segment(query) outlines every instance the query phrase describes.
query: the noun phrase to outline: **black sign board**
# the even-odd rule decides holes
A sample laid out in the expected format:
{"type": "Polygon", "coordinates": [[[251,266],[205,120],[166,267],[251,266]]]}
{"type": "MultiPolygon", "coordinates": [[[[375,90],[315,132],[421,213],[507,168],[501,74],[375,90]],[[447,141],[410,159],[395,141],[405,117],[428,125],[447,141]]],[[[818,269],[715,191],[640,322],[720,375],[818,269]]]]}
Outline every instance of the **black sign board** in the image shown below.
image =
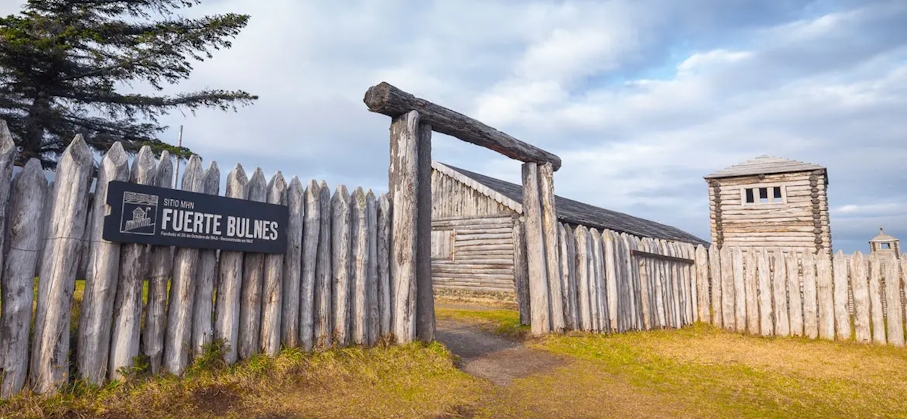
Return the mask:
{"type": "Polygon", "coordinates": [[[103,239],[109,241],[195,248],[202,248],[261,253],[283,254],[287,248],[286,230],[289,214],[287,206],[270,204],[118,181],[113,181],[108,184],[107,203],[111,208],[111,213],[104,220],[103,239]]]}

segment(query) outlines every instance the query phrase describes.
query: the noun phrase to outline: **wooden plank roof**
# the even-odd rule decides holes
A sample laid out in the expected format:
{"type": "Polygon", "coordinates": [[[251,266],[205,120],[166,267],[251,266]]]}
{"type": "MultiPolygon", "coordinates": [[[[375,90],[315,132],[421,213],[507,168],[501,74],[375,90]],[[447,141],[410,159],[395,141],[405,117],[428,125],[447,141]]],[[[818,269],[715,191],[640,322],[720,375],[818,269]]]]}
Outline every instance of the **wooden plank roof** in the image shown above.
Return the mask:
{"type": "Polygon", "coordinates": [[[827,168],[815,164],[802,162],[775,156],[762,155],[756,158],[718,171],[704,177],[710,179],[767,174],[772,174],[820,170],[824,170],[827,168]]]}
{"type": "MultiPolygon", "coordinates": [[[[555,203],[558,220],[569,224],[580,224],[591,228],[608,229],[640,237],[646,237],[697,244],[709,245],[707,242],[691,234],[674,227],[622,213],[598,207],[555,195],[555,203]]],[[[442,173],[448,174],[452,171],[475,181],[494,192],[494,196],[489,195],[484,188],[476,188],[472,185],[468,185],[480,192],[495,199],[501,196],[506,197],[508,203],[513,203],[512,208],[519,206],[517,212],[522,213],[523,187],[519,185],[434,161],[431,166],[442,173]]]]}

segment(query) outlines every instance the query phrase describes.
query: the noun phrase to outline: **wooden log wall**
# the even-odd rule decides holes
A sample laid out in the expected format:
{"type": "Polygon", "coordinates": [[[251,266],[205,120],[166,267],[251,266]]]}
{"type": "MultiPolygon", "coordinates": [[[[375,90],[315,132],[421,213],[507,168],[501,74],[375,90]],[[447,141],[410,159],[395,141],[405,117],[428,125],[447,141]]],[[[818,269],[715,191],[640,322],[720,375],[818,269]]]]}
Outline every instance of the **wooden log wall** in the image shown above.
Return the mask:
{"type": "Polygon", "coordinates": [[[709,189],[711,232],[712,242],[721,247],[746,247],[769,248],[773,247],[827,249],[831,249],[831,240],[828,213],[826,175],[822,170],[814,172],[804,172],[747,176],[723,179],[711,179],[709,189]],[[758,188],[767,187],[771,199],[775,187],[781,188],[783,201],[775,199],[770,203],[759,203],[759,190],[754,190],[756,203],[744,204],[744,188],[758,188]]]}
{"type": "Polygon", "coordinates": [[[436,257],[432,258],[432,278],[436,288],[465,289],[480,291],[514,292],[514,233],[515,221],[510,215],[493,217],[475,218],[470,217],[437,219],[432,219],[432,229],[435,235],[436,257]],[[441,247],[439,241],[450,243],[445,247],[441,247]]]}
{"type": "MultiPolygon", "coordinates": [[[[109,211],[105,198],[108,181],[120,180],[171,188],[172,162],[166,153],[157,161],[145,147],[130,166],[121,144],[115,143],[100,161],[96,189],[98,197],[88,202],[93,156],[84,141],[78,136],[63,153],[52,192],[37,160],[31,159],[13,179],[11,165],[12,141],[0,120],[0,186],[0,207],[9,211],[0,215],[1,236],[7,241],[1,256],[0,311],[0,396],[7,398],[25,389],[51,394],[74,379],[85,379],[97,385],[120,377],[140,353],[149,356],[150,372],[183,374],[197,353],[215,341],[226,344],[224,359],[229,365],[260,352],[272,356],[282,347],[300,347],[305,351],[352,345],[370,346],[386,339],[405,341],[394,334],[398,285],[391,274],[392,200],[357,188],[351,197],[344,185],[332,196],[326,183],[309,182],[306,187],[295,177],[288,183],[278,171],[268,182],[259,168],[250,179],[239,164],[228,175],[225,196],[290,206],[289,252],[277,255],[180,248],[160,247],[109,242],[102,240],[103,215],[109,211]],[[80,320],[71,319],[77,271],[83,253],[88,259],[80,320]],[[37,309],[32,323],[33,290],[38,276],[37,309]],[[145,299],[141,291],[146,280],[150,291],[145,299]],[[46,213],[47,218],[32,215],[46,213]]],[[[205,171],[196,156],[188,164],[181,183],[181,189],[219,195],[220,172],[213,161],[205,171]]],[[[512,235],[512,219],[505,224],[507,237],[512,235]]]]}

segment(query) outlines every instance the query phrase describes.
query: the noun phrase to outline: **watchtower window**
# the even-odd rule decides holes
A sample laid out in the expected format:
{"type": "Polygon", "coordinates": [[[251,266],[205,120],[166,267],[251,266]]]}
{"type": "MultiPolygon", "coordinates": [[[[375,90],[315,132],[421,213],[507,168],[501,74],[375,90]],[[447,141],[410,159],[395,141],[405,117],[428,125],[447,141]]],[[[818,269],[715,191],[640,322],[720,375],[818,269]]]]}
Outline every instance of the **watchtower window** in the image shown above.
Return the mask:
{"type": "Polygon", "coordinates": [[[786,202],[786,196],[783,186],[761,186],[743,187],[742,192],[743,204],[780,204],[786,202]]]}
{"type": "Polygon", "coordinates": [[[881,248],[885,250],[890,250],[891,248],[891,244],[889,243],[881,243],[882,247],[881,248]]]}

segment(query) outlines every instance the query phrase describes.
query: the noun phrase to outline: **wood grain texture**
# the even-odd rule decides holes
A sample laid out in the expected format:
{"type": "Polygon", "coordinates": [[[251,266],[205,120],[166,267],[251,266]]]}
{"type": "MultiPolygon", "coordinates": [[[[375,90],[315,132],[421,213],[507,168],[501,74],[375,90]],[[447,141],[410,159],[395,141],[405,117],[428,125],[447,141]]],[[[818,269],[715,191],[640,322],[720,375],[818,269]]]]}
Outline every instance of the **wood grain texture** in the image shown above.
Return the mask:
{"type": "Polygon", "coordinates": [[[382,194],[378,200],[377,207],[377,290],[379,317],[379,335],[384,337],[393,332],[392,323],[392,316],[393,312],[392,301],[393,292],[391,287],[390,270],[390,263],[391,245],[390,247],[392,212],[390,201],[386,195],[382,194]]]}
{"type": "Polygon", "coordinates": [[[0,267],[4,266],[4,258],[9,249],[7,238],[8,217],[11,204],[10,196],[12,184],[15,155],[17,148],[9,129],[5,120],[0,119],[0,267]]]}
{"type": "MultiPolygon", "coordinates": [[[[166,318],[167,287],[171,276],[173,248],[169,246],[151,246],[149,253],[149,263],[148,294],[145,309],[145,321],[142,338],[142,351],[148,359],[149,368],[153,375],[161,372],[166,318]]],[[[173,181],[173,162],[167,150],[163,151],[157,164],[154,183],[156,187],[171,188],[173,181]]]]}
{"type": "MultiPolygon", "coordinates": [[[[367,317],[366,328],[367,346],[374,346],[378,341],[380,334],[380,319],[378,295],[378,233],[377,228],[378,216],[378,203],[375,195],[370,189],[365,197],[366,205],[366,224],[368,240],[367,250],[368,254],[366,270],[366,279],[365,283],[366,291],[366,313],[367,317]]],[[[430,231],[430,228],[425,231],[430,231]]]]}
{"type": "Polygon", "coordinates": [[[696,271],[696,289],[698,301],[697,308],[697,321],[702,322],[710,322],[714,317],[710,315],[710,307],[715,307],[710,298],[709,259],[709,254],[703,245],[697,245],[695,249],[696,271]]]}
{"type": "Polygon", "coordinates": [[[759,316],[758,294],[757,256],[755,251],[748,249],[742,252],[745,258],[745,267],[740,267],[745,273],[745,292],[746,330],[748,334],[759,334],[760,327],[759,316]]]}
{"type": "Polygon", "coordinates": [[[786,255],[787,277],[789,303],[788,307],[791,333],[794,336],[804,336],[803,297],[799,269],[800,269],[799,258],[793,249],[786,255]]]}
{"type": "Polygon", "coordinates": [[[630,235],[622,234],[622,240],[627,250],[625,254],[628,271],[630,275],[628,279],[628,298],[629,302],[628,307],[629,311],[628,316],[628,325],[633,330],[641,330],[641,321],[639,308],[641,293],[639,289],[640,277],[638,266],[632,254],[638,250],[637,241],[636,237],[630,235]]]}
{"type": "Polygon", "coordinates": [[[901,271],[898,259],[890,258],[883,260],[885,285],[884,294],[886,309],[886,322],[887,340],[889,344],[899,347],[904,346],[904,328],[900,293],[901,289],[901,282],[900,277],[901,271]]]}
{"type": "MultiPolygon", "coordinates": [[[[46,200],[48,184],[38,159],[30,159],[21,171],[11,183],[11,195],[15,197],[11,203],[7,219],[9,251],[3,259],[3,271],[0,283],[0,344],[0,366],[3,372],[0,384],[0,398],[6,399],[22,390],[26,382],[29,355],[28,351],[34,293],[37,252],[41,243],[41,218],[34,215],[43,213],[46,200]]],[[[6,127],[0,119],[0,133],[6,127]]],[[[103,171],[109,169],[109,164],[101,166],[103,171]]],[[[0,206],[4,206],[5,202],[0,201],[0,206]]],[[[4,177],[0,182],[8,182],[4,177]]]]}
{"type": "Polygon", "coordinates": [[[763,336],[771,336],[775,335],[773,306],[772,298],[771,274],[769,260],[769,255],[761,248],[756,254],[758,261],[757,267],[758,271],[758,282],[760,331],[763,336]]]}
{"type": "MultiPolygon", "coordinates": [[[[214,305],[214,294],[218,272],[218,257],[216,249],[200,249],[197,273],[197,288],[193,305],[192,334],[191,339],[193,354],[201,353],[205,346],[213,343],[214,333],[213,323],[214,305]]],[[[202,180],[201,192],[210,195],[219,195],[220,177],[220,171],[216,162],[212,161],[204,173],[202,180]]]]}
{"type": "MultiPolygon", "coordinates": [[[[227,346],[224,355],[224,359],[228,365],[234,364],[238,359],[240,318],[241,308],[241,293],[243,278],[243,264],[244,256],[242,252],[232,251],[222,251],[220,254],[214,329],[215,337],[222,340],[227,346]]],[[[228,174],[226,182],[225,197],[237,199],[245,199],[248,195],[249,180],[243,167],[238,164],[228,174]]]]}
{"type": "Polygon", "coordinates": [[[529,288],[529,271],[525,240],[524,223],[518,219],[514,219],[512,231],[514,278],[514,285],[518,307],[520,320],[520,325],[529,325],[531,320],[529,288]]]}
{"type": "MultiPolygon", "coordinates": [[[[730,247],[725,247],[720,248],[720,259],[721,267],[720,271],[722,282],[722,312],[723,316],[722,323],[725,330],[733,331],[738,329],[736,312],[737,298],[736,293],[737,287],[735,279],[736,275],[736,270],[734,260],[734,255],[730,247]]],[[[741,324],[740,327],[744,328],[746,324],[741,324]]]]}
{"type": "Polygon", "coordinates": [[[369,88],[365,94],[364,101],[370,111],[396,118],[416,110],[421,116],[421,122],[431,125],[433,130],[498,152],[508,157],[525,162],[550,163],[555,171],[559,169],[561,164],[560,158],[553,154],[523,142],[467,116],[407,93],[385,82],[369,88]]]}
{"type": "Polygon", "coordinates": [[[829,340],[833,340],[835,336],[834,318],[834,304],[832,264],[831,255],[823,251],[817,255],[817,290],[819,333],[820,338],[829,340]]]}
{"type": "Polygon", "coordinates": [[[788,282],[787,277],[788,272],[784,253],[779,247],[772,250],[773,269],[771,281],[773,299],[775,334],[779,336],[790,336],[790,326],[788,304],[789,299],[787,291],[787,286],[788,282]]]}
{"type": "Polygon", "coordinates": [[[352,249],[352,228],[351,197],[345,185],[340,185],[336,189],[331,201],[332,249],[332,272],[331,293],[332,299],[331,322],[332,326],[331,337],[334,346],[347,346],[350,342],[350,295],[352,267],[351,259],[352,249]]]}
{"type": "MultiPolygon", "coordinates": [[[[113,324],[109,341],[109,355],[107,371],[110,380],[122,379],[121,368],[130,368],[133,364],[135,356],[139,354],[143,283],[148,271],[147,258],[147,246],[139,243],[130,243],[120,246],[119,277],[113,307],[113,324]]],[[[153,184],[156,174],[156,165],[151,147],[143,146],[139,152],[131,167],[130,182],[135,184],[148,185],[153,184]]]]}
{"type": "Polygon", "coordinates": [[[575,284],[575,271],[573,263],[575,256],[575,243],[571,233],[568,238],[569,227],[565,227],[562,223],[558,223],[558,262],[560,266],[561,281],[560,283],[565,324],[565,330],[576,330],[576,295],[574,286],[575,284]]]}
{"type": "Polygon", "coordinates": [[[538,165],[538,188],[541,205],[542,233],[543,231],[549,295],[549,302],[551,329],[556,332],[564,330],[565,326],[563,296],[560,277],[561,279],[560,265],[558,261],[558,242],[557,219],[553,173],[554,169],[550,163],[538,165]]]}
{"type": "MultiPolygon", "coordinates": [[[[177,248],[174,254],[173,267],[168,304],[167,323],[164,344],[163,366],[165,371],[175,375],[182,375],[189,362],[191,348],[192,318],[196,287],[199,250],[194,248],[177,248]]],[[[188,162],[181,183],[181,190],[192,192],[200,192],[202,187],[203,173],[200,157],[193,155],[188,162]]]]}
{"type": "Polygon", "coordinates": [[[588,232],[591,239],[592,247],[591,255],[592,259],[592,264],[590,268],[590,276],[591,304],[593,319],[593,330],[599,332],[606,330],[608,321],[608,315],[605,302],[607,298],[604,287],[604,258],[601,234],[598,230],[593,228],[588,232]]]}
{"type": "Polygon", "coordinates": [[[851,262],[851,282],[853,291],[854,307],[854,334],[857,342],[866,343],[872,340],[870,329],[870,307],[868,277],[869,273],[867,262],[861,252],[857,251],[852,257],[851,262]]]}
{"type": "Polygon", "coordinates": [[[609,315],[608,320],[608,330],[612,333],[617,331],[618,327],[618,321],[617,317],[618,309],[618,283],[619,279],[618,275],[619,269],[616,254],[617,249],[616,242],[616,238],[613,231],[609,230],[602,234],[602,240],[605,270],[604,272],[605,278],[608,311],[609,315]]]}
{"type": "Polygon", "coordinates": [[[416,192],[417,221],[415,225],[416,253],[416,312],[415,316],[416,328],[416,337],[425,342],[432,342],[435,338],[435,323],[434,296],[432,276],[431,247],[432,214],[431,163],[431,143],[432,127],[423,117],[419,125],[417,147],[417,168],[418,184],[416,192]]]}
{"type": "Polygon", "coordinates": [[[750,306],[749,301],[750,295],[747,290],[750,279],[745,277],[744,252],[739,248],[733,248],[732,256],[733,258],[734,292],[735,299],[734,304],[734,314],[736,327],[736,331],[742,332],[748,329],[749,323],[748,307],[750,306]]]}
{"type": "Polygon", "coordinates": [[[393,293],[393,329],[396,342],[407,343],[412,341],[416,334],[417,260],[418,237],[414,234],[418,229],[420,177],[418,147],[420,139],[419,126],[422,121],[420,112],[403,109],[392,116],[390,139],[389,193],[393,208],[391,228],[391,253],[390,274],[393,293]]]}
{"type": "Polygon", "coordinates": [[[815,340],[819,335],[818,308],[816,273],[816,258],[812,251],[806,250],[802,256],[802,262],[803,302],[804,336],[815,340]]]}
{"type": "MultiPolygon", "coordinates": [[[[282,312],[284,298],[293,298],[298,302],[298,293],[291,296],[285,296],[283,286],[284,262],[285,254],[267,254],[264,261],[265,269],[262,293],[262,313],[260,343],[262,353],[271,356],[276,356],[280,350],[281,344],[282,312]]],[[[287,182],[279,170],[272,178],[268,185],[267,194],[267,202],[271,204],[287,206],[287,182]]]]}
{"type": "Polygon", "coordinates": [[[93,155],[81,135],[77,135],[60,157],[57,168],[47,237],[44,243],[45,250],[41,266],[29,371],[30,383],[35,392],[41,394],[55,394],[59,386],[69,379],[70,327],[70,314],[81,241],[84,236],[90,175],[93,169],[93,155]]]}
{"type": "Polygon", "coordinates": [[[578,319],[578,329],[584,331],[590,331],[592,326],[590,298],[590,274],[589,269],[591,257],[590,240],[588,234],[588,230],[585,226],[579,225],[575,232],[575,242],[576,252],[574,263],[576,275],[578,299],[577,305],[578,319]]]}
{"type": "Polygon", "coordinates": [[[833,264],[833,298],[835,331],[837,339],[842,340],[851,340],[851,327],[850,314],[847,307],[848,299],[848,283],[849,265],[847,257],[839,250],[834,257],[833,264]]]}
{"type": "Polygon", "coordinates": [[[887,343],[886,335],[885,312],[883,304],[885,299],[883,285],[882,287],[883,266],[877,254],[870,253],[870,266],[869,289],[872,336],[873,343],[887,343]]]}
{"type": "MultiPolygon", "coordinates": [[[[243,257],[242,276],[240,291],[239,329],[238,342],[238,359],[248,359],[260,352],[263,293],[263,286],[265,270],[265,255],[260,253],[245,253],[243,257]]],[[[268,186],[262,170],[257,167],[247,184],[247,201],[266,202],[268,193],[268,186]]]]}
{"type": "MultiPolygon", "coordinates": [[[[283,295],[281,312],[280,341],[289,348],[300,347],[304,335],[307,339],[307,344],[303,349],[308,352],[312,347],[312,306],[314,270],[303,287],[303,248],[304,220],[307,216],[306,209],[306,196],[301,182],[297,176],[293,176],[287,187],[286,198],[289,215],[287,226],[287,251],[284,258],[282,290],[283,295]],[[308,322],[305,334],[301,330],[301,325],[304,319],[308,322]],[[300,308],[304,306],[303,302],[308,313],[307,317],[301,315],[300,308]]],[[[315,251],[311,251],[311,261],[314,266],[315,251]]]]}
{"type": "MultiPolygon", "coordinates": [[[[301,231],[301,264],[298,268],[289,254],[286,261],[287,267],[285,282],[288,286],[286,294],[291,295],[294,281],[300,281],[296,286],[300,291],[297,302],[298,336],[298,343],[304,351],[312,351],[315,345],[316,280],[318,257],[318,251],[321,235],[329,235],[330,231],[321,231],[322,217],[329,217],[329,213],[324,215],[321,210],[321,187],[315,180],[311,180],[306,187],[304,194],[301,198],[296,197],[296,186],[291,182],[288,198],[292,214],[297,207],[298,214],[305,218],[296,221],[302,224],[294,228],[301,231]],[[298,278],[294,279],[295,274],[291,274],[291,270],[302,268],[298,278]],[[301,202],[295,202],[298,198],[301,202]]],[[[293,315],[292,309],[285,310],[284,315],[287,334],[293,331],[287,317],[293,315]]],[[[285,308],[293,304],[291,300],[285,300],[285,308]]],[[[291,216],[290,226],[294,222],[291,216]]],[[[288,335],[287,342],[291,341],[288,335]]]]}
{"type": "Polygon", "coordinates": [[[718,246],[713,244],[708,248],[709,270],[709,292],[711,307],[711,324],[715,327],[723,327],[723,300],[721,262],[719,250],[718,246]]]}
{"type": "MultiPolygon", "coordinates": [[[[105,154],[98,169],[95,193],[101,199],[94,199],[87,223],[86,235],[89,249],[84,288],[79,324],[76,365],[79,376],[87,382],[96,385],[102,384],[106,378],[110,347],[114,299],[116,295],[120,264],[120,243],[109,242],[102,239],[104,216],[109,213],[109,207],[106,203],[107,189],[109,181],[129,181],[129,166],[128,157],[120,143],[116,142],[105,154]]],[[[46,180],[40,188],[43,192],[46,187],[46,180]]]]}
{"type": "Polygon", "coordinates": [[[319,349],[329,348],[332,344],[332,305],[333,261],[332,240],[333,234],[331,196],[331,192],[326,182],[322,181],[319,185],[319,194],[318,202],[320,213],[319,237],[318,241],[315,277],[314,327],[315,333],[315,347],[319,349]]]}
{"type": "Polygon", "coordinates": [[[539,188],[539,174],[538,165],[534,163],[524,163],[522,167],[523,203],[525,222],[527,260],[529,268],[529,284],[531,315],[531,334],[538,335],[547,333],[551,330],[550,315],[550,309],[547,274],[548,275],[542,216],[541,199],[539,188]]]}
{"type": "Polygon", "coordinates": [[[356,345],[365,346],[368,341],[367,277],[369,261],[369,247],[368,212],[364,190],[360,187],[353,192],[351,199],[351,235],[350,270],[351,274],[349,283],[350,293],[350,324],[351,342],[356,345]]]}

